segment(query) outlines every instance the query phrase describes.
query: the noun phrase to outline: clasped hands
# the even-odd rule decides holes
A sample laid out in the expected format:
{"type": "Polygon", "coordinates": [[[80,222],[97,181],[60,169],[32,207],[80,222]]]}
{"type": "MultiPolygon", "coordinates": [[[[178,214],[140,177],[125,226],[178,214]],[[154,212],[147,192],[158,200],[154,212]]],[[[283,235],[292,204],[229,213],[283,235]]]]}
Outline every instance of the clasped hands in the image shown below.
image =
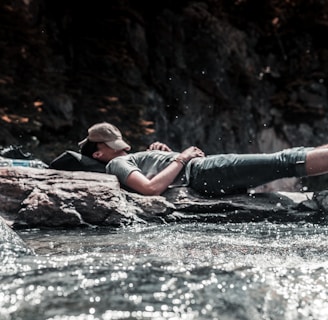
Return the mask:
{"type": "Polygon", "coordinates": [[[205,157],[205,155],[203,151],[197,147],[195,146],[191,146],[180,153],[179,157],[185,161],[186,163],[190,161],[191,159],[199,157],[205,157]]]}
{"type": "MultiPolygon", "coordinates": [[[[190,147],[186,149],[182,152],[181,153],[179,157],[181,157],[186,163],[193,158],[200,157],[204,157],[205,155],[203,151],[197,147],[193,146],[190,147]]],[[[165,144],[157,141],[157,142],[152,143],[149,147],[148,150],[153,150],[170,151],[168,152],[172,151],[170,147],[169,147],[165,144]]]]}

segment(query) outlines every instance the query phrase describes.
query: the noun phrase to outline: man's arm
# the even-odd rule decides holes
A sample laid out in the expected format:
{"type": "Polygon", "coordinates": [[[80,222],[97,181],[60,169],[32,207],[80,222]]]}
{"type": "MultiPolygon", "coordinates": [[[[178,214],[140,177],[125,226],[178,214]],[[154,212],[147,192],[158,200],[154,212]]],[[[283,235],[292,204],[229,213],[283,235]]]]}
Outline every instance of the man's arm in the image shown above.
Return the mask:
{"type": "Polygon", "coordinates": [[[126,185],[130,188],[136,191],[141,194],[146,195],[158,195],[162,194],[175,179],[180,172],[184,167],[186,163],[190,161],[193,158],[200,157],[204,157],[203,151],[196,147],[190,147],[184,151],[169,165],[155,176],[153,178],[149,179],[140,172],[138,171],[133,171],[128,177],[126,181],[126,185]]]}

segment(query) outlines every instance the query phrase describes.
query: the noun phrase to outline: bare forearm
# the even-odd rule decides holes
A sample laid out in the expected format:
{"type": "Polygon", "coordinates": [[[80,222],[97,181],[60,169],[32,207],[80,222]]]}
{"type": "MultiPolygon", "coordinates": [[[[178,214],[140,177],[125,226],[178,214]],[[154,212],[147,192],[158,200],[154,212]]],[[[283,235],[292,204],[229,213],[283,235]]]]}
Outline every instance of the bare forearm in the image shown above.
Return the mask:
{"type": "Polygon", "coordinates": [[[159,195],[165,191],[172,182],[173,182],[184,166],[181,162],[173,161],[172,163],[154,177],[150,179],[146,178],[143,174],[138,171],[135,171],[131,173],[126,182],[129,187],[142,194],[147,195],[159,195]]]}
{"type": "Polygon", "coordinates": [[[163,193],[174,181],[178,175],[184,167],[183,163],[176,161],[174,161],[162,171],[152,178],[149,183],[149,188],[154,191],[154,194],[159,195],[163,193]]]}
{"type": "Polygon", "coordinates": [[[127,186],[136,191],[142,194],[147,195],[159,195],[163,193],[168,187],[173,182],[184,167],[190,160],[196,157],[203,157],[204,153],[196,147],[190,147],[184,151],[170,164],[166,168],[160,172],[155,176],[153,178],[149,179],[139,171],[133,171],[128,177],[126,182],[127,186]]]}

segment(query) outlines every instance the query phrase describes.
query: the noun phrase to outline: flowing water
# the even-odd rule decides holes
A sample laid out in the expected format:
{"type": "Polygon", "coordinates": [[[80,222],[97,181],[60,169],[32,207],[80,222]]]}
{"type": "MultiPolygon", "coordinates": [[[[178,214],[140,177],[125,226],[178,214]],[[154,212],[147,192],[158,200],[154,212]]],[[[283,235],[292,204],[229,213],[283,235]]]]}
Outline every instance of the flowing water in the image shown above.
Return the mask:
{"type": "Polygon", "coordinates": [[[257,320],[328,319],[328,226],[301,223],[295,224],[275,224],[267,222],[223,224],[191,223],[187,224],[135,225],[116,229],[104,228],[68,230],[17,230],[19,236],[34,252],[19,247],[19,240],[8,251],[2,249],[0,279],[0,320],[40,320],[151,319],[242,319],[257,320]]]}

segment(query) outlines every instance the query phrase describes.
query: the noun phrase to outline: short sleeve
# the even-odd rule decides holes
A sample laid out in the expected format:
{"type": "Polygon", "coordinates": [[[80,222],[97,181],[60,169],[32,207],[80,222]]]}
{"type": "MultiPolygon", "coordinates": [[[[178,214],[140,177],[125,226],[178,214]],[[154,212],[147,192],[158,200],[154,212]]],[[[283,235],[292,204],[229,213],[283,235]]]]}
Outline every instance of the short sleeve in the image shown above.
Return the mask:
{"type": "Polygon", "coordinates": [[[126,181],[128,177],[133,171],[137,171],[141,172],[141,169],[137,167],[137,166],[132,160],[128,159],[123,159],[123,157],[119,157],[114,159],[110,161],[109,162],[106,167],[106,171],[108,174],[112,174],[116,176],[121,184],[126,184],[126,181]]]}

